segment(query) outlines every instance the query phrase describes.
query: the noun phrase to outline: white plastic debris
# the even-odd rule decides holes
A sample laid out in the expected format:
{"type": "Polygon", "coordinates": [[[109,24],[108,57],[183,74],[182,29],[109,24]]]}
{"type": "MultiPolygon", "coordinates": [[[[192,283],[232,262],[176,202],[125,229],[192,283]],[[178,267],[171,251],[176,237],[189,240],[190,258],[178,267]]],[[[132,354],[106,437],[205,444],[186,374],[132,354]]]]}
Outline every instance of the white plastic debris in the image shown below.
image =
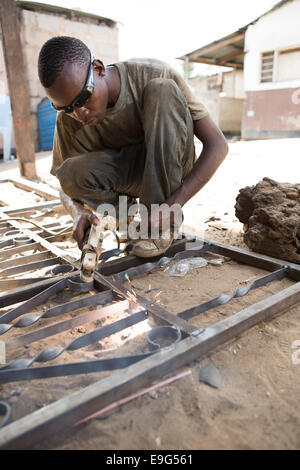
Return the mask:
{"type": "Polygon", "coordinates": [[[208,260],[208,263],[214,265],[219,266],[223,264],[224,260],[223,258],[216,258],[208,260]]]}
{"type": "Polygon", "coordinates": [[[170,276],[184,276],[192,269],[199,268],[207,266],[207,262],[204,258],[198,257],[194,257],[196,258],[184,259],[186,260],[181,260],[167,267],[164,271],[166,273],[170,276]]]}

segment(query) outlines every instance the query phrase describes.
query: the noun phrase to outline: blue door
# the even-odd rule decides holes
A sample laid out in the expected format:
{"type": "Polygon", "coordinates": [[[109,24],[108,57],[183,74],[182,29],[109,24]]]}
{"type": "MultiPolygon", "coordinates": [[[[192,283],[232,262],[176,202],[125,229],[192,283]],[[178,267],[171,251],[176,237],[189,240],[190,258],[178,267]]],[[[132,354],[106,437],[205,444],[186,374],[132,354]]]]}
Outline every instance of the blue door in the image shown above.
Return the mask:
{"type": "Polygon", "coordinates": [[[44,98],[41,102],[38,107],[38,122],[39,128],[40,146],[41,150],[52,150],[56,119],[57,112],[53,109],[50,102],[48,98],[44,98]]]}

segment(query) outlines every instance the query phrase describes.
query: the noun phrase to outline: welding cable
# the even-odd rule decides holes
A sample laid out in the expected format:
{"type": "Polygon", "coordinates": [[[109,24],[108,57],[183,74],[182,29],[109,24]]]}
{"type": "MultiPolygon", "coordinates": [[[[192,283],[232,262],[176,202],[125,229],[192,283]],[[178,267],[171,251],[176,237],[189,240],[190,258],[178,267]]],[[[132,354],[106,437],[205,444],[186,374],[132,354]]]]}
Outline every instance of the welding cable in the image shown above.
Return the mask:
{"type": "MultiPolygon", "coordinates": [[[[72,229],[73,225],[66,226],[65,228],[58,232],[47,229],[43,226],[34,221],[29,220],[31,219],[16,217],[12,217],[8,219],[1,219],[1,222],[10,222],[11,220],[15,220],[29,223],[36,226],[45,232],[51,235],[60,235],[66,233],[72,229]]],[[[22,228],[18,229],[21,230],[22,230],[22,228]]]]}

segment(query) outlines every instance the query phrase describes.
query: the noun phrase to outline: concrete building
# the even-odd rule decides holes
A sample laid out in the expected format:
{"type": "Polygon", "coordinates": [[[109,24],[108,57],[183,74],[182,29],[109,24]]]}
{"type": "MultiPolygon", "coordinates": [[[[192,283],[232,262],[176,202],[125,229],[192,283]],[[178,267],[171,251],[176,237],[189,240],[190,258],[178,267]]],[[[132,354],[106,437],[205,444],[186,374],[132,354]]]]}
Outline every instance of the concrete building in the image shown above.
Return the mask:
{"type": "Polygon", "coordinates": [[[300,0],[288,0],[279,2],[272,10],[268,12],[247,28],[245,39],[244,84],[246,96],[242,129],[242,137],[252,139],[300,136],[300,4],[300,0]]]}
{"type": "MultiPolygon", "coordinates": [[[[19,16],[21,28],[21,40],[23,47],[23,52],[29,91],[31,114],[34,134],[35,146],[36,150],[39,150],[39,137],[37,111],[39,103],[46,97],[43,88],[39,82],[37,70],[38,55],[41,47],[47,40],[54,36],[63,35],[76,37],[82,40],[91,50],[95,57],[99,57],[106,65],[114,62],[118,60],[118,32],[117,23],[110,19],[78,10],[72,10],[65,8],[33,2],[21,1],[16,1],[19,11],[19,16]]],[[[0,97],[9,94],[7,84],[4,59],[1,40],[0,41],[0,97]]],[[[3,145],[1,141],[2,137],[0,133],[0,152],[3,145]]]]}
{"type": "MultiPolygon", "coordinates": [[[[243,82],[243,92],[238,95],[225,93],[230,100],[223,100],[224,96],[223,89],[213,95],[206,97],[202,90],[199,95],[207,105],[210,112],[223,131],[230,133],[229,128],[233,131],[239,123],[242,138],[249,139],[287,137],[300,136],[300,31],[299,27],[300,9],[300,0],[282,0],[274,5],[270,10],[239,30],[229,35],[181,57],[187,65],[189,61],[231,68],[233,74],[239,73],[239,81],[243,82]],[[244,100],[239,102],[235,100],[244,100]]],[[[229,77],[229,72],[222,75],[229,77]]],[[[207,84],[212,79],[206,78],[207,84]]]]}
{"type": "Polygon", "coordinates": [[[235,70],[221,72],[210,76],[198,77],[187,79],[190,87],[208,109],[212,118],[227,136],[240,135],[242,123],[243,109],[245,99],[245,95],[243,83],[243,70],[233,69],[235,70]]]}

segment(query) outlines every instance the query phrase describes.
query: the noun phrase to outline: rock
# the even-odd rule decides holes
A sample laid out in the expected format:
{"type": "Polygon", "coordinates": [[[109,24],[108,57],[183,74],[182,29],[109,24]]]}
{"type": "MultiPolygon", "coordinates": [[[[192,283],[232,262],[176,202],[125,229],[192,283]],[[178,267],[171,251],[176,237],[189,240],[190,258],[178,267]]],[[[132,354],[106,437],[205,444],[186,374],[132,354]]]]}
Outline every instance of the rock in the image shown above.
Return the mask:
{"type": "Polygon", "coordinates": [[[215,388],[219,388],[222,382],[220,374],[217,368],[212,364],[208,364],[205,366],[200,368],[199,379],[200,382],[203,382],[215,388]]]}
{"type": "Polygon", "coordinates": [[[245,228],[244,241],[248,247],[254,251],[300,264],[300,184],[280,183],[268,178],[264,178],[255,186],[242,188],[237,196],[235,208],[236,215],[245,228]]]}
{"type": "Polygon", "coordinates": [[[157,399],[158,397],[158,393],[155,391],[151,391],[147,394],[153,399],[157,399]]]}

